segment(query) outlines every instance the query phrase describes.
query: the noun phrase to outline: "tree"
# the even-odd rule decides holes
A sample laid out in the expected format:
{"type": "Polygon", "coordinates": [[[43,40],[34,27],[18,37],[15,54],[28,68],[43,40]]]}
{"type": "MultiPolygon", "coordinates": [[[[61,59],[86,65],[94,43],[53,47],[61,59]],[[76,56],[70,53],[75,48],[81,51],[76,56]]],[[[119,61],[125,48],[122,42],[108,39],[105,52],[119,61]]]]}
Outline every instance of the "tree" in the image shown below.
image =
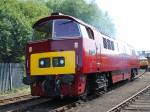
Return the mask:
{"type": "Polygon", "coordinates": [[[20,10],[22,14],[23,12],[23,14],[27,20],[27,21],[31,23],[31,25],[35,23],[34,22],[41,18],[49,15],[51,11],[51,9],[48,9],[44,2],[43,2],[39,0],[27,0],[23,2],[20,2],[20,10]]]}
{"type": "Polygon", "coordinates": [[[68,15],[71,15],[80,19],[96,27],[102,32],[108,34],[106,35],[114,36],[115,32],[114,24],[113,23],[108,14],[101,11],[97,5],[93,2],[89,3],[83,0],[42,0],[44,1],[38,0],[1,0],[0,5],[0,62],[20,62],[23,56],[24,56],[25,46],[27,42],[27,41],[32,40],[32,24],[39,19],[43,17],[47,16],[52,12],[58,11],[68,15]]]}
{"type": "Polygon", "coordinates": [[[24,56],[25,46],[25,45],[27,41],[32,39],[32,23],[36,20],[40,18],[45,15],[45,16],[48,15],[48,10],[46,6],[44,5],[39,4],[38,2],[32,1],[30,0],[28,3],[28,0],[24,1],[10,0],[2,0],[0,10],[0,62],[19,62],[21,61],[21,57],[24,56]]]}
{"type": "Polygon", "coordinates": [[[110,17],[107,12],[103,12],[96,4],[97,3],[93,2],[88,3],[84,0],[49,0],[47,3],[48,8],[54,11],[58,11],[63,13],[69,15],[76,17],[94,26],[103,33],[108,35],[109,36],[114,37],[115,35],[115,27],[110,17]]]}

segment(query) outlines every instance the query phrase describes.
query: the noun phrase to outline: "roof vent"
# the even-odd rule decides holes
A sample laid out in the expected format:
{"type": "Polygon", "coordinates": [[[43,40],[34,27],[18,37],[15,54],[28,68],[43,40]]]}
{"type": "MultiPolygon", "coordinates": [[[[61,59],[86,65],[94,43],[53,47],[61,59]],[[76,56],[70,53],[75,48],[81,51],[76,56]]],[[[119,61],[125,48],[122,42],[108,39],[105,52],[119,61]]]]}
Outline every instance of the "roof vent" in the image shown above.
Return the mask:
{"type": "Polygon", "coordinates": [[[51,13],[51,15],[64,15],[62,13],[58,12],[55,12],[51,13]]]}

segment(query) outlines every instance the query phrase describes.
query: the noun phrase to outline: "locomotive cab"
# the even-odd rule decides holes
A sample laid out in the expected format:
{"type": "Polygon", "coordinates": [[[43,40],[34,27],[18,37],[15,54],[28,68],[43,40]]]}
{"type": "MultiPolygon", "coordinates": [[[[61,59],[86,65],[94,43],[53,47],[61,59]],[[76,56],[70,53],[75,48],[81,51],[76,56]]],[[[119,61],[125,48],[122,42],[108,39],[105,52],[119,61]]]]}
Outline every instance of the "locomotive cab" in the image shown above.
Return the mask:
{"type": "Polygon", "coordinates": [[[32,95],[45,96],[56,96],[65,95],[74,96],[72,95],[83,93],[84,91],[85,80],[83,76],[81,76],[82,80],[82,81],[76,77],[80,77],[76,74],[82,74],[82,63],[83,65],[82,59],[83,51],[82,53],[83,47],[83,43],[82,45],[83,38],[87,38],[88,34],[89,35],[86,28],[83,24],[71,17],[67,16],[52,15],[52,16],[42,19],[35,23],[33,27],[33,40],[38,40],[33,42],[29,42],[26,47],[26,67],[27,77],[24,78],[23,82],[26,84],[31,85],[32,95]],[[75,88],[79,88],[76,92],[75,88]],[[78,85],[79,83],[81,87],[76,86],[78,85]],[[81,81],[74,81],[76,80],[80,80],[81,81]],[[44,39],[45,40],[40,40],[40,39],[44,39]]]}

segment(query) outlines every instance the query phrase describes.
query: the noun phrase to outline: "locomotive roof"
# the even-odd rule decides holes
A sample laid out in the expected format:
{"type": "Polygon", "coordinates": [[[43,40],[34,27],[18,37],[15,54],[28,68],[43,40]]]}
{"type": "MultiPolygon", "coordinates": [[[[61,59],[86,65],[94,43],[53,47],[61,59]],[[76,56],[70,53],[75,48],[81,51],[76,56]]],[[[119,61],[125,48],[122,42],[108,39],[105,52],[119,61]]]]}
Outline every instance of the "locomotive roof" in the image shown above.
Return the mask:
{"type": "MultiPolygon", "coordinates": [[[[33,26],[33,28],[37,27],[40,23],[50,20],[59,19],[68,19],[76,22],[90,28],[93,30],[95,30],[99,32],[104,36],[109,37],[109,39],[116,40],[115,38],[112,38],[107,35],[106,35],[99,31],[94,27],[84,22],[83,21],[72,16],[66,15],[53,15],[45,17],[41,19],[40,19],[36,22],[35,23],[33,26]]],[[[131,48],[132,48],[134,47],[130,45],[125,42],[121,41],[117,39],[119,43],[120,42],[124,43],[131,48]]]]}
{"type": "Polygon", "coordinates": [[[83,25],[92,29],[96,29],[95,28],[84,22],[83,21],[71,16],[67,15],[50,15],[52,16],[45,17],[37,21],[33,26],[33,28],[34,28],[40,24],[41,23],[45,21],[56,19],[67,19],[72,20],[78,23],[83,25]]]}

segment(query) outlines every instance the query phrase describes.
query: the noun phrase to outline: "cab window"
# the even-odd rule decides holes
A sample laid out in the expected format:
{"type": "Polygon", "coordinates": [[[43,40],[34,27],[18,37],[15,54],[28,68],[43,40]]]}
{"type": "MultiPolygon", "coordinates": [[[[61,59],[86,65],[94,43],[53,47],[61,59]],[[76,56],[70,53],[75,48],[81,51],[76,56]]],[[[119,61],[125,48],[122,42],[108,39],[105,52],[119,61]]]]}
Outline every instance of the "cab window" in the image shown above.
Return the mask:
{"type": "Polygon", "coordinates": [[[82,35],[83,39],[84,38],[94,39],[93,33],[91,29],[80,24],[80,28],[82,35]]]}
{"type": "Polygon", "coordinates": [[[32,35],[33,39],[31,40],[38,40],[43,39],[52,38],[52,27],[53,21],[51,20],[49,21],[43,22],[33,29],[33,37],[32,35]]]}
{"type": "Polygon", "coordinates": [[[88,35],[90,39],[94,39],[94,36],[92,30],[90,28],[86,28],[88,35]]]}
{"type": "Polygon", "coordinates": [[[89,36],[85,27],[86,26],[80,25],[80,28],[82,35],[83,38],[89,38],[89,36]]]}
{"type": "Polygon", "coordinates": [[[64,37],[62,38],[66,37],[64,38],[73,37],[79,37],[80,36],[80,32],[78,23],[75,22],[75,21],[64,19],[56,19],[58,20],[54,20],[53,31],[53,38],[59,38],[64,37]]]}

